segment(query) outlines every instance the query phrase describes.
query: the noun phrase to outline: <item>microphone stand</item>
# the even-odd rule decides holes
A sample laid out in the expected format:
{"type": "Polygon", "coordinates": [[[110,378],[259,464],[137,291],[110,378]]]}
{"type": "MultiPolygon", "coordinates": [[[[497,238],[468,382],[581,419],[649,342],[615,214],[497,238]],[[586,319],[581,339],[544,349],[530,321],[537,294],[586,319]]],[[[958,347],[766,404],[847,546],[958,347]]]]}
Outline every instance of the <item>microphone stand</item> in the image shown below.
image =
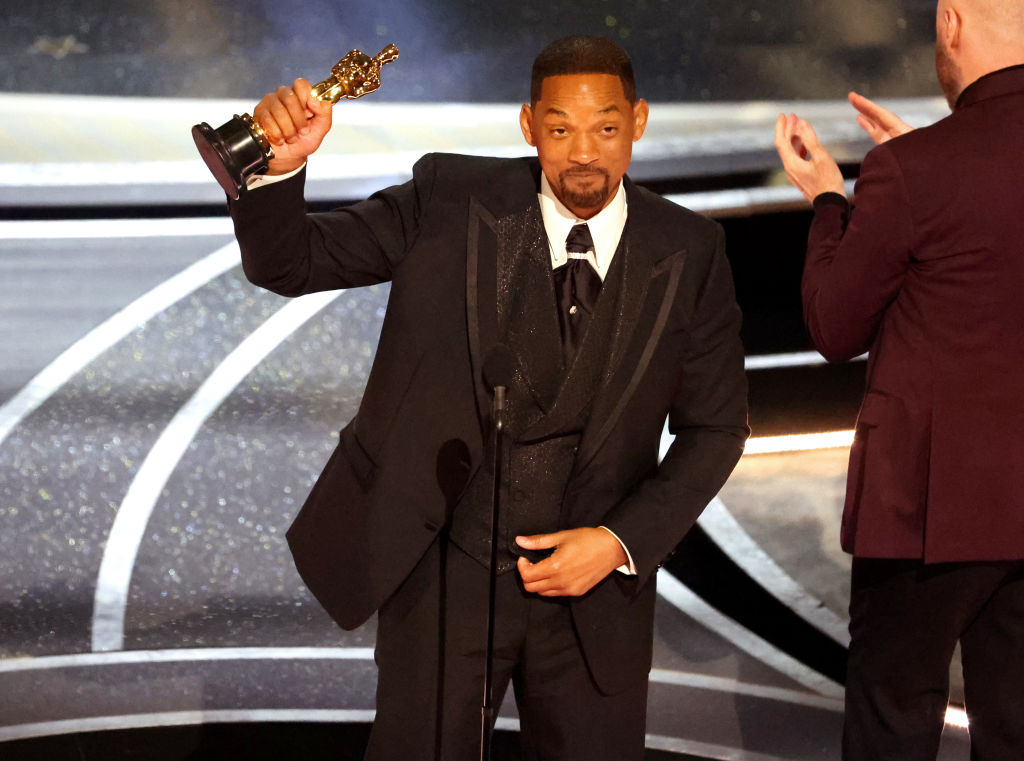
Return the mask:
{"type": "Polygon", "coordinates": [[[505,397],[506,388],[503,384],[494,387],[494,397],[492,413],[493,427],[493,482],[491,506],[491,539],[490,552],[486,655],[484,677],[484,694],[483,698],[480,752],[480,761],[490,761],[494,725],[498,708],[493,705],[493,671],[497,571],[497,549],[498,545],[500,492],[501,484],[505,397]]]}

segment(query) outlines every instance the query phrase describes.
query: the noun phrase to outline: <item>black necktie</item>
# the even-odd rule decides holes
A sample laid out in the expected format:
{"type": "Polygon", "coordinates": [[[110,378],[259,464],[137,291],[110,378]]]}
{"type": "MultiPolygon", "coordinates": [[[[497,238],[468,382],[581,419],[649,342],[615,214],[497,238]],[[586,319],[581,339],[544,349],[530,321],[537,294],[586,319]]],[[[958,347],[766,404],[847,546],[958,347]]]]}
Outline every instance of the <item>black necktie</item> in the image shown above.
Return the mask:
{"type": "Polygon", "coordinates": [[[563,352],[566,366],[570,365],[581,343],[594,308],[599,296],[602,284],[601,278],[587,259],[586,254],[594,250],[593,241],[587,224],[577,224],[571,229],[566,241],[568,262],[554,271],[558,302],[563,352]]]}

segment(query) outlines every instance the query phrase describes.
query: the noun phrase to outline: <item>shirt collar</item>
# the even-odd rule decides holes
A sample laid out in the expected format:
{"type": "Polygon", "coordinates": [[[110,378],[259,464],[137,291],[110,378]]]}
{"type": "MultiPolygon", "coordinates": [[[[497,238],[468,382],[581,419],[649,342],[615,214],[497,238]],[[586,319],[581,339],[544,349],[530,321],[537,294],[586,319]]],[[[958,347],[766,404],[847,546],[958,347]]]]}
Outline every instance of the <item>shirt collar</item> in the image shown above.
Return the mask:
{"type": "Polygon", "coordinates": [[[579,219],[556,197],[543,171],[541,177],[539,200],[544,225],[548,240],[553,269],[566,264],[565,240],[573,225],[585,222],[589,227],[595,246],[594,258],[587,258],[603,280],[606,275],[619,243],[627,217],[627,205],[624,184],[621,179],[611,202],[596,215],[588,220],[579,219]]]}

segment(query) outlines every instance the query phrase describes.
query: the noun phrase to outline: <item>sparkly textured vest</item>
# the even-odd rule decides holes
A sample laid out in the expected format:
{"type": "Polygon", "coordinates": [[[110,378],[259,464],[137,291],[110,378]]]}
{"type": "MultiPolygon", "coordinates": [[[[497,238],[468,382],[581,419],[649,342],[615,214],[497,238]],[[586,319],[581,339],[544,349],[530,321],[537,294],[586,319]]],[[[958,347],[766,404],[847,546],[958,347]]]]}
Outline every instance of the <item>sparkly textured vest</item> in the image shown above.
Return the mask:
{"type": "MultiPolygon", "coordinates": [[[[538,208],[499,221],[498,301],[497,306],[499,333],[519,363],[508,393],[500,508],[498,560],[499,573],[513,569],[517,558],[509,548],[517,535],[548,533],[569,527],[563,523],[562,506],[564,493],[573,471],[576,453],[590,412],[592,398],[606,378],[609,360],[608,354],[623,276],[622,243],[609,269],[583,341],[568,367],[563,353],[554,280],[546,237],[538,208]],[[531,436],[532,429],[546,429],[541,437],[531,436]]],[[[489,564],[493,450],[489,440],[483,463],[465,489],[455,507],[449,531],[452,541],[484,565],[489,564]]]]}

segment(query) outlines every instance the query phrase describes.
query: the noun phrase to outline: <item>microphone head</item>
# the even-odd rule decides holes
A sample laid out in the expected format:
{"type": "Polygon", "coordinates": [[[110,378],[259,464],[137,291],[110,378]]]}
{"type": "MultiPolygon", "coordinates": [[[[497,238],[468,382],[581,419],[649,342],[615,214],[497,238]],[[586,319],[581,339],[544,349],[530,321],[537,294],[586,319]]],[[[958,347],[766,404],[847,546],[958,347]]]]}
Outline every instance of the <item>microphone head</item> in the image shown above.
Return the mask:
{"type": "Polygon", "coordinates": [[[516,368],[516,358],[507,346],[500,344],[496,344],[490,349],[485,357],[482,370],[482,374],[485,384],[492,390],[499,387],[507,387],[511,384],[516,368]]]}

